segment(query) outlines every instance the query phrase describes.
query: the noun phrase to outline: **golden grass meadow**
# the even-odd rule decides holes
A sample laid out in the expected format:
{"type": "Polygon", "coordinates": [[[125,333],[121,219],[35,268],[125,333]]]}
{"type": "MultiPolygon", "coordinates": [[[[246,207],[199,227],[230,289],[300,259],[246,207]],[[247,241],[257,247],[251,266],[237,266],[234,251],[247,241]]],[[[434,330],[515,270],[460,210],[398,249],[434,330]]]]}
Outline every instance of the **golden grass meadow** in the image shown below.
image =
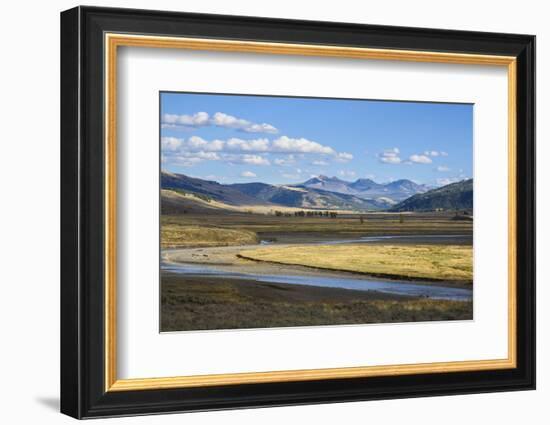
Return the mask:
{"type": "Polygon", "coordinates": [[[410,246],[339,244],[335,245],[313,246],[301,245],[285,247],[270,247],[241,251],[239,255],[247,259],[305,266],[338,271],[344,271],[367,274],[380,277],[443,281],[461,281],[472,283],[473,276],[472,259],[472,247],[466,246],[438,245],[418,245],[410,246]]]}

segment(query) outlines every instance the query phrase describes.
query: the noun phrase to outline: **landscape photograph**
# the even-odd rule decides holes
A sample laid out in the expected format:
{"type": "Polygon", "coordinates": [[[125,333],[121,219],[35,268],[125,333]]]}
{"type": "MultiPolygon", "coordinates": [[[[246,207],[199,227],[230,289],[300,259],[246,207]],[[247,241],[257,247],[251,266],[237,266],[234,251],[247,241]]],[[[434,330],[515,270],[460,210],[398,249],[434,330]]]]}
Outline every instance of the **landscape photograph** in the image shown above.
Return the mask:
{"type": "Polygon", "coordinates": [[[473,106],[469,104],[174,92],[160,92],[160,332],[425,322],[473,319],[473,106]]]}

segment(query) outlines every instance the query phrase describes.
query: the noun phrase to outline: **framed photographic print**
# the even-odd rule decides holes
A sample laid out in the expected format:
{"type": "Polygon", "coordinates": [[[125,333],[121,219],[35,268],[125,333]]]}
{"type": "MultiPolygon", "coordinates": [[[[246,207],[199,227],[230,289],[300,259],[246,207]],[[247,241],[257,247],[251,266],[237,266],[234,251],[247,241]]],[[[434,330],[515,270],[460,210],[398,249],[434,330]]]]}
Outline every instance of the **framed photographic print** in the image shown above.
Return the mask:
{"type": "Polygon", "coordinates": [[[61,160],[62,164],[61,411],[79,418],[530,389],[535,387],[535,329],[534,36],[120,9],[78,7],[61,13],[61,160]]]}

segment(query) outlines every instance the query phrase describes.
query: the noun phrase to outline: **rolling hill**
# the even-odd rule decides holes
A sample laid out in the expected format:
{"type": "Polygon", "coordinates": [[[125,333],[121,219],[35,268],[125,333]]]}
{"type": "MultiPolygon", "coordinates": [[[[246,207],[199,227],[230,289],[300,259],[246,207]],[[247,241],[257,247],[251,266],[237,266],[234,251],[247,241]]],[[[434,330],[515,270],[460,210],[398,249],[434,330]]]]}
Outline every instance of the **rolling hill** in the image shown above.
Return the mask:
{"type": "Polygon", "coordinates": [[[206,199],[210,198],[217,201],[231,205],[258,205],[258,200],[254,197],[246,194],[228,185],[223,185],[218,182],[189,177],[185,175],[161,171],[161,189],[177,189],[180,191],[201,195],[206,199]]]}
{"type": "Polygon", "coordinates": [[[469,179],[454,183],[422,193],[414,195],[391,208],[390,211],[398,212],[413,211],[431,211],[440,209],[443,210],[471,210],[473,207],[473,179],[469,179]]]}

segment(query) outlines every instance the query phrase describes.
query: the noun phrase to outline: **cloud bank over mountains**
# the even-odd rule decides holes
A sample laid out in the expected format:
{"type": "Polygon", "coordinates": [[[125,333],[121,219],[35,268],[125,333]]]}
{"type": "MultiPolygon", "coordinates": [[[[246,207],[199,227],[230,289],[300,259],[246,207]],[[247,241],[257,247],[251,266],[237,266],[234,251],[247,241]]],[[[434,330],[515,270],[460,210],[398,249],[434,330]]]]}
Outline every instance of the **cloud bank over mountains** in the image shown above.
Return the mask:
{"type": "Polygon", "coordinates": [[[377,173],[387,176],[394,175],[426,175],[426,170],[440,174],[431,178],[440,186],[466,177],[461,170],[458,174],[446,164],[448,153],[442,150],[426,149],[426,144],[407,144],[405,140],[397,140],[406,152],[396,146],[384,149],[384,143],[378,140],[378,148],[371,154],[362,147],[358,154],[343,130],[327,134],[312,132],[323,139],[323,143],[303,137],[291,137],[282,133],[275,125],[265,122],[255,122],[241,116],[235,116],[218,110],[215,114],[202,111],[187,114],[165,113],[160,116],[161,134],[161,160],[164,168],[185,168],[199,166],[207,170],[200,175],[229,173],[248,179],[269,175],[273,181],[277,175],[287,180],[295,181],[324,172],[333,172],[343,177],[366,176],[371,169],[361,169],[361,164],[370,161],[377,173]],[[345,146],[353,153],[336,150],[338,146],[345,146]],[[216,165],[209,166],[207,162],[220,162],[216,165]]]}
{"type": "Polygon", "coordinates": [[[222,161],[230,163],[244,163],[258,165],[271,165],[272,161],[268,158],[269,154],[278,155],[273,161],[277,165],[288,165],[295,162],[295,155],[316,155],[343,163],[353,160],[353,155],[346,152],[337,152],[332,148],[304,138],[293,138],[286,136],[280,136],[273,140],[267,138],[247,139],[237,138],[206,140],[198,136],[193,136],[185,138],[170,137],[166,136],[161,138],[163,161],[188,166],[207,160],[222,161]]]}

